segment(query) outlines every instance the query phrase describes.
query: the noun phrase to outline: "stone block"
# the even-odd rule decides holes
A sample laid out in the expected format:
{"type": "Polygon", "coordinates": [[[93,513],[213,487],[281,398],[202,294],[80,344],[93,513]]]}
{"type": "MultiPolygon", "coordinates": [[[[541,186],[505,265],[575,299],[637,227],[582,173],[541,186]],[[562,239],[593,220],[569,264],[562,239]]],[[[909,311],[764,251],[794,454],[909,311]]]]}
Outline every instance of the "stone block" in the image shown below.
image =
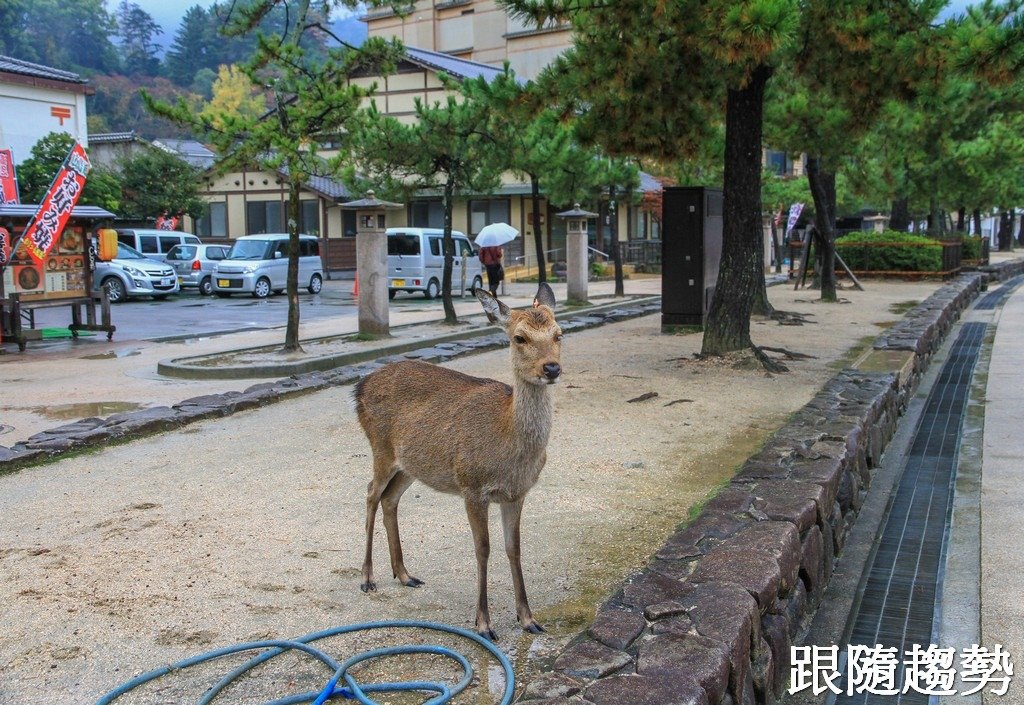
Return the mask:
{"type": "Polygon", "coordinates": [[[568,647],[555,661],[554,666],[555,670],[573,677],[592,680],[602,677],[619,670],[632,663],[632,658],[625,652],[611,648],[593,640],[585,640],[568,647]]]}
{"type": "Polygon", "coordinates": [[[698,635],[670,633],[656,636],[641,645],[637,658],[637,671],[638,675],[662,678],[684,678],[697,683],[707,693],[709,702],[719,703],[727,693],[730,668],[727,649],[720,642],[698,635]]]}
{"type": "Polygon", "coordinates": [[[791,640],[789,634],[788,618],[784,615],[772,614],[762,615],[762,633],[772,652],[773,674],[772,672],[773,691],[777,697],[781,696],[783,688],[789,676],[790,664],[790,652],[791,640]]]}
{"type": "Polygon", "coordinates": [[[730,582],[738,585],[749,592],[756,600],[762,611],[766,610],[772,603],[778,593],[782,578],[778,563],[775,559],[758,551],[732,548],[733,549],[717,549],[700,560],[690,577],[689,582],[695,585],[710,582],[730,582]]]}
{"type": "Polygon", "coordinates": [[[655,621],[685,613],[688,609],[680,602],[670,600],[654,604],[647,607],[643,612],[648,620],[655,621]]]}
{"type": "Polygon", "coordinates": [[[583,683],[562,673],[550,672],[542,674],[530,681],[520,701],[551,699],[561,697],[571,697],[582,691],[583,683]]]}
{"type": "Polygon", "coordinates": [[[691,587],[678,580],[672,579],[658,573],[646,569],[631,578],[623,588],[623,594],[622,601],[624,605],[639,609],[643,609],[650,605],[671,600],[676,600],[686,595],[691,587]]]}
{"type": "Polygon", "coordinates": [[[813,483],[782,480],[770,480],[757,483],[752,490],[755,497],[755,506],[766,514],[771,519],[791,522],[796,525],[797,530],[801,533],[819,520],[824,521],[831,506],[830,502],[826,504],[825,491],[821,486],[813,483]]]}
{"type": "Polygon", "coordinates": [[[597,705],[717,705],[714,701],[710,702],[705,690],[693,680],[674,672],[664,674],[616,676],[600,680],[590,686],[585,693],[586,700],[597,705]]]}
{"type": "Polygon", "coordinates": [[[643,615],[635,611],[605,606],[599,610],[588,631],[589,636],[603,644],[617,650],[624,650],[647,628],[647,622],[643,615]]]}
{"type": "Polygon", "coordinates": [[[721,547],[755,550],[770,556],[777,561],[782,579],[781,591],[785,593],[791,589],[796,581],[801,562],[801,547],[799,535],[794,524],[784,521],[765,521],[751,525],[723,543],[721,547]]]}
{"type": "Polygon", "coordinates": [[[819,603],[826,585],[825,572],[825,555],[823,535],[818,526],[813,526],[806,533],[801,544],[800,575],[805,582],[812,606],[816,607],[819,603]]]}
{"type": "Polygon", "coordinates": [[[730,689],[735,702],[743,702],[747,699],[744,692],[745,684],[750,678],[751,647],[760,639],[760,618],[758,606],[748,593],[737,585],[726,583],[705,583],[689,595],[684,603],[688,608],[687,613],[698,634],[712,639],[725,645],[728,653],[730,666],[730,689]]]}

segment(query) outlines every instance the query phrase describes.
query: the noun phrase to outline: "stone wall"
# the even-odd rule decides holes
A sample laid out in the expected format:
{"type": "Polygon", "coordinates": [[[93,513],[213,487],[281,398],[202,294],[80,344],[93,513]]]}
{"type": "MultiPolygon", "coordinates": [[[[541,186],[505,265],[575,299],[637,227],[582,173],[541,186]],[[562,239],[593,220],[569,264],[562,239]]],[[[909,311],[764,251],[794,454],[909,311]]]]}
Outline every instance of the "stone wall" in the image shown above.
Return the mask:
{"type": "Polygon", "coordinates": [[[912,373],[901,381],[900,374],[844,370],[828,381],[820,392],[742,466],[731,482],[707,503],[695,521],[674,533],[644,568],[636,572],[599,608],[592,625],[557,657],[551,670],[532,680],[520,700],[535,705],[590,703],[597,705],[748,705],[773,703],[782,695],[789,678],[790,648],[818,605],[882,454],[922,373],[959,316],[990,279],[1006,279],[1022,271],[1024,260],[965,275],[942,287],[876,340],[875,349],[909,351],[913,354],[912,373]]]}

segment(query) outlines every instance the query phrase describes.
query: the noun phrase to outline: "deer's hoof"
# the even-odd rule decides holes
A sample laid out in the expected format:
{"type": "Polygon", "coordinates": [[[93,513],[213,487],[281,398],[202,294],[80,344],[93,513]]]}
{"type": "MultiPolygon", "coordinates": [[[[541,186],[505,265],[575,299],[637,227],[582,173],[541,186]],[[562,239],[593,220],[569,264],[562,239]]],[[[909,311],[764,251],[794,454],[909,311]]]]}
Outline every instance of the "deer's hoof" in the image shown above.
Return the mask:
{"type": "Polygon", "coordinates": [[[417,588],[425,584],[425,582],[417,578],[410,576],[406,581],[402,581],[402,584],[407,587],[417,588]]]}
{"type": "Polygon", "coordinates": [[[375,582],[371,581],[366,581],[361,584],[360,589],[365,593],[372,592],[376,592],[377,586],[375,582]]]}
{"type": "Polygon", "coordinates": [[[497,642],[499,638],[495,631],[490,628],[482,630],[477,630],[477,633],[482,637],[492,642],[497,642]]]}
{"type": "Polygon", "coordinates": [[[533,634],[538,634],[543,633],[546,631],[538,622],[533,622],[525,626],[524,625],[524,630],[533,634]]]}

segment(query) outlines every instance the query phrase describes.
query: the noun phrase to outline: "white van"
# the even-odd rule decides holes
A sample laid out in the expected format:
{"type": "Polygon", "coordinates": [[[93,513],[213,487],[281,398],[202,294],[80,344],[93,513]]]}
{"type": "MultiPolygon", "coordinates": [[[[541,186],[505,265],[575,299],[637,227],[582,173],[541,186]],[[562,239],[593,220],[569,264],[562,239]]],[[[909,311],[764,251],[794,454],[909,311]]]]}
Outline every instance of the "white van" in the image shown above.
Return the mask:
{"type": "Polygon", "coordinates": [[[166,260],[166,256],[175,245],[195,245],[202,244],[198,236],[177,231],[150,229],[120,229],[116,229],[118,241],[140,252],[147,258],[162,262],[166,260]]]}
{"type": "MultiPolygon", "coordinates": [[[[280,294],[286,289],[287,281],[289,234],[261,234],[240,237],[234,242],[225,259],[216,263],[211,274],[212,292],[221,297],[227,297],[234,293],[248,293],[257,298],[266,298],[271,293],[280,294]]],[[[305,288],[313,295],[321,292],[323,281],[323,271],[318,239],[310,235],[300,235],[298,285],[305,288]]]]}
{"type": "MultiPolygon", "coordinates": [[[[427,299],[433,299],[440,295],[444,264],[443,247],[443,229],[400,227],[387,229],[389,292],[389,297],[393,298],[398,291],[422,291],[427,299]]],[[[482,287],[482,268],[477,251],[462,232],[452,231],[455,248],[452,275],[452,292],[457,294],[470,289],[482,287]],[[465,265],[465,279],[463,279],[463,265],[465,265]]]]}

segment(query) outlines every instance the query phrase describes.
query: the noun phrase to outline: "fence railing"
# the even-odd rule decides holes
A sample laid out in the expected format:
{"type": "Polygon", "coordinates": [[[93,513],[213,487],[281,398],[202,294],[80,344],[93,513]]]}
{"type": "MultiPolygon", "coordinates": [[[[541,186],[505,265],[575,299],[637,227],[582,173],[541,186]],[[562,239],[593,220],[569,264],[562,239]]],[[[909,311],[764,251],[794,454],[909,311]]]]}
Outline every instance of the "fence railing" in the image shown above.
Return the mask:
{"type": "Polygon", "coordinates": [[[662,261],[662,244],[660,240],[638,240],[634,241],[619,242],[620,256],[624,264],[660,265],[662,261]]]}

